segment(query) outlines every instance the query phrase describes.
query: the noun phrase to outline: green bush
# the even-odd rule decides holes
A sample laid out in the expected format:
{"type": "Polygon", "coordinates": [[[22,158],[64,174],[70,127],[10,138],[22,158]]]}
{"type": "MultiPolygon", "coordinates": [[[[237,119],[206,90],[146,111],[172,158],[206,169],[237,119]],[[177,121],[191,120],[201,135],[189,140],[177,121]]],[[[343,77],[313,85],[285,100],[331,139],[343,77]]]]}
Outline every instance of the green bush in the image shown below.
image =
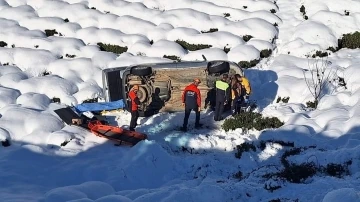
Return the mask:
{"type": "Polygon", "coordinates": [[[279,103],[281,101],[284,103],[288,103],[288,102],[290,98],[291,97],[285,97],[281,98],[280,95],[277,99],[276,103],[279,103]]]}
{"type": "Polygon", "coordinates": [[[6,47],[7,45],[7,43],[3,41],[0,41],[0,47],[6,47]]]}
{"type": "Polygon", "coordinates": [[[69,22],[68,18],[67,18],[63,20],[65,21],[63,22],[69,22]]]}
{"type": "Polygon", "coordinates": [[[243,37],[242,37],[245,42],[247,42],[252,38],[254,37],[250,35],[243,35],[243,37]]]}
{"type": "Polygon", "coordinates": [[[346,48],[353,49],[360,48],[360,32],[356,31],[355,33],[349,34],[351,33],[343,35],[342,40],[341,38],[340,42],[339,46],[342,48],[346,48]]]}
{"type": "Polygon", "coordinates": [[[303,4],[300,8],[300,12],[304,15],[306,14],[304,5],[303,4]]]}
{"type": "Polygon", "coordinates": [[[233,176],[233,177],[237,179],[242,180],[243,175],[241,171],[236,172],[233,176]]]}
{"type": "Polygon", "coordinates": [[[239,65],[243,68],[246,69],[256,66],[259,62],[261,60],[254,59],[256,60],[251,60],[250,62],[248,61],[241,61],[237,64],[239,65]]]}
{"type": "Polygon", "coordinates": [[[261,130],[268,128],[277,128],[281,127],[284,123],[279,120],[278,118],[274,117],[268,118],[270,117],[262,117],[261,113],[251,112],[245,112],[236,115],[233,117],[225,120],[222,126],[222,127],[225,131],[234,130],[238,128],[247,129],[253,129],[253,128],[260,131],[261,130]]]}
{"type": "Polygon", "coordinates": [[[194,51],[208,48],[212,47],[212,45],[200,44],[190,44],[182,40],[179,40],[179,39],[175,41],[177,43],[183,47],[183,48],[188,50],[190,51],[194,51]]]}
{"type": "Polygon", "coordinates": [[[314,100],[316,101],[310,101],[306,102],[306,104],[307,108],[311,108],[316,109],[318,104],[318,101],[314,100]]]}
{"type": "Polygon", "coordinates": [[[276,13],[276,10],[275,9],[271,9],[270,12],[272,13],[276,13]]]}
{"type": "Polygon", "coordinates": [[[241,145],[237,145],[236,148],[236,150],[235,157],[239,159],[241,158],[243,152],[247,152],[251,150],[255,152],[256,151],[256,147],[253,144],[246,142],[242,143],[241,145]]]}
{"type": "Polygon", "coordinates": [[[230,13],[223,13],[224,17],[230,17],[230,13]]]}
{"type": "Polygon", "coordinates": [[[329,55],[328,52],[316,51],[316,53],[312,55],[312,58],[321,57],[319,58],[326,57],[329,55]]]}
{"type": "Polygon", "coordinates": [[[260,52],[260,57],[263,58],[267,58],[272,54],[272,50],[270,49],[265,49],[260,52]]]}
{"type": "Polygon", "coordinates": [[[55,34],[59,34],[58,33],[55,29],[51,30],[49,29],[45,29],[45,32],[46,36],[50,37],[48,36],[54,36],[55,34]]]}
{"type": "Polygon", "coordinates": [[[211,33],[219,31],[218,30],[218,28],[210,28],[210,30],[208,31],[200,31],[203,33],[211,33]]]}
{"type": "Polygon", "coordinates": [[[178,62],[181,62],[181,58],[175,55],[164,55],[163,58],[167,58],[178,62]]]}
{"type": "Polygon", "coordinates": [[[230,50],[230,48],[227,48],[225,45],[223,49],[225,53],[228,53],[230,50]]]}
{"type": "Polygon", "coordinates": [[[101,52],[102,51],[112,52],[116,54],[120,54],[125,52],[129,49],[128,48],[127,46],[123,47],[121,46],[108,44],[104,44],[100,42],[96,44],[100,47],[101,52]]]}

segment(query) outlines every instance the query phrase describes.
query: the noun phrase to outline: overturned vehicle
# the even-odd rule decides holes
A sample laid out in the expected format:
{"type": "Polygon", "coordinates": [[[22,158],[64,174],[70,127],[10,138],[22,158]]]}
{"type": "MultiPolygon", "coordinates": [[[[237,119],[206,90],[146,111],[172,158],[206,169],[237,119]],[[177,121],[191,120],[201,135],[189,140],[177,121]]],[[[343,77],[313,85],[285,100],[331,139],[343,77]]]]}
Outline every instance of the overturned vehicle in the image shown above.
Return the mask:
{"type": "MultiPolygon", "coordinates": [[[[215,81],[219,79],[222,74],[227,73],[230,75],[238,74],[243,75],[242,69],[235,63],[227,61],[203,61],[199,62],[195,61],[193,62],[163,63],[147,64],[143,64],[125,67],[112,68],[103,70],[103,86],[105,98],[108,102],[120,100],[129,101],[128,94],[131,88],[135,85],[139,85],[138,97],[141,103],[139,107],[140,116],[149,116],[159,112],[174,112],[184,110],[181,104],[181,99],[184,88],[192,82],[194,78],[199,78],[201,82],[199,89],[201,93],[202,103],[202,108],[206,105],[211,105],[215,97],[214,92],[215,81]]],[[[128,101],[124,103],[128,106],[128,101]]]]}

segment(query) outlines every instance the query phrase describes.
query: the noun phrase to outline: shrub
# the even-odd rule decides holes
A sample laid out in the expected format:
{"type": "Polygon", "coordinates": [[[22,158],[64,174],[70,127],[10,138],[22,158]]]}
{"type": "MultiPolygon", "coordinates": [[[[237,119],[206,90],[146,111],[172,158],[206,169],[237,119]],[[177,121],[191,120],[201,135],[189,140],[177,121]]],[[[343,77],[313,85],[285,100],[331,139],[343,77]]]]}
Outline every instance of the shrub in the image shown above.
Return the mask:
{"type": "Polygon", "coordinates": [[[233,176],[233,177],[237,179],[242,180],[243,175],[241,171],[236,172],[233,176]]]}
{"type": "Polygon", "coordinates": [[[259,62],[261,60],[254,59],[256,60],[251,60],[250,62],[246,61],[241,61],[238,63],[241,67],[246,69],[256,66],[259,62]]]}
{"type": "Polygon", "coordinates": [[[183,47],[183,48],[188,50],[190,51],[194,51],[208,48],[212,47],[212,45],[200,44],[190,44],[182,40],[179,40],[179,39],[175,41],[177,43],[183,47]]]}
{"type": "Polygon", "coordinates": [[[242,143],[241,145],[237,145],[236,148],[236,150],[235,157],[239,159],[241,158],[243,152],[247,152],[251,150],[255,152],[256,151],[256,147],[253,144],[246,142],[242,143]]]}
{"type": "Polygon", "coordinates": [[[333,163],[327,164],[328,165],[322,167],[322,172],[330,176],[337,177],[337,178],[341,178],[346,175],[350,175],[350,172],[348,166],[352,164],[352,162],[351,160],[341,164],[337,164],[333,163]]]}
{"type": "Polygon", "coordinates": [[[247,6],[243,6],[244,9],[247,9],[247,6]]]}
{"type": "Polygon", "coordinates": [[[243,35],[243,37],[242,37],[245,42],[247,42],[252,38],[254,37],[250,35],[243,35]]]}
{"type": "Polygon", "coordinates": [[[276,13],[276,10],[275,9],[271,9],[270,12],[272,13],[276,13]]]}
{"type": "Polygon", "coordinates": [[[40,46],[38,45],[34,45],[35,48],[38,48],[40,46]]]}
{"type": "Polygon", "coordinates": [[[223,13],[224,17],[230,17],[230,13],[223,13]]]}
{"type": "Polygon", "coordinates": [[[225,45],[223,49],[225,53],[228,53],[230,50],[230,48],[227,48],[225,45]]]}
{"type": "Polygon", "coordinates": [[[149,42],[150,44],[151,45],[155,42],[152,40],[149,42]]]}
{"type": "Polygon", "coordinates": [[[167,58],[178,62],[181,62],[181,58],[175,55],[164,55],[163,58],[167,58]]]}
{"type": "Polygon", "coordinates": [[[333,48],[335,47],[330,47],[325,50],[328,50],[334,53],[335,52],[339,50],[339,47],[333,48]]]}
{"type": "Polygon", "coordinates": [[[306,13],[305,10],[305,8],[303,4],[300,8],[300,12],[304,14],[303,15],[306,13]]]}
{"type": "Polygon", "coordinates": [[[268,128],[277,128],[283,125],[284,123],[279,120],[278,118],[274,117],[271,118],[267,117],[264,118],[260,113],[252,112],[246,112],[235,115],[234,117],[225,120],[222,126],[222,127],[225,131],[234,130],[238,128],[249,129],[255,128],[257,130],[262,130],[268,128]]]}
{"type": "Polygon", "coordinates": [[[67,18],[63,20],[65,21],[63,22],[69,22],[68,18],[67,18]]]}
{"type": "Polygon", "coordinates": [[[41,77],[42,76],[50,75],[52,73],[46,70],[45,70],[41,73],[41,77]]]}
{"type": "Polygon", "coordinates": [[[267,58],[272,54],[272,50],[270,49],[265,49],[260,52],[260,57],[263,58],[267,58]]]}
{"type": "Polygon", "coordinates": [[[61,147],[65,146],[72,140],[65,140],[64,142],[60,144],[61,147]]]}
{"type": "Polygon", "coordinates": [[[7,43],[3,41],[0,41],[0,47],[6,47],[7,45],[7,43]]]}
{"type": "Polygon", "coordinates": [[[12,44],[11,47],[14,48],[15,48],[15,44],[12,44]]]}
{"type": "Polygon", "coordinates": [[[355,33],[347,34],[343,35],[342,40],[341,38],[339,46],[342,48],[346,48],[353,49],[360,48],[360,32],[356,31],[355,33]]]}
{"type": "Polygon", "coordinates": [[[104,44],[100,42],[96,44],[100,47],[101,52],[102,51],[112,52],[116,54],[120,54],[125,52],[129,49],[128,48],[127,46],[123,47],[121,46],[108,44],[104,44]]]}
{"type": "Polygon", "coordinates": [[[294,183],[303,183],[306,179],[315,175],[317,171],[315,164],[312,162],[308,163],[303,163],[299,165],[293,164],[291,164],[284,169],[279,173],[278,174],[279,177],[283,178],[288,181],[294,183]]]}
{"type": "Polygon", "coordinates": [[[344,12],[345,16],[349,16],[350,12],[346,10],[344,12]]]}
{"type": "Polygon", "coordinates": [[[276,103],[279,103],[280,101],[284,103],[288,103],[288,102],[290,98],[291,97],[284,97],[282,98],[279,96],[276,101],[276,103]]]}
{"type": "Polygon", "coordinates": [[[318,101],[314,100],[316,101],[310,101],[306,102],[306,104],[307,108],[311,108],[315,109],[317,107],[318,103],[318,101]]]}
{"type": "Polygon", "coordinates": [[[218,30],[218,28],[210,28],[210,30],[208,31],[200,31],[203,33],[211,33],[219,31],[218,30]]]}
{"type": "Polygon", "coordinates": [[[276,27],[279,25],[275,22],[273,25],[276,27]]]}
{"type": "Polygon", "coordinates": [[[316,51],[316,53],[312,55],[312,58],[318,57],[322,58],[320,57],[327,57],[329,55],[328,52],[316,51]]]}
{"type": "Polygon", "coordinates": [[[45,29],[45,33],[47,37],[52,36],[54,36],[55,34],[59,34],[58,33],[55,29],[51,30],[49,29],[45,29]]]}
{"type": "Polygon", "coordinates": [[[94,7],[89,8],[95,10],[97,9],[94,7]]]}

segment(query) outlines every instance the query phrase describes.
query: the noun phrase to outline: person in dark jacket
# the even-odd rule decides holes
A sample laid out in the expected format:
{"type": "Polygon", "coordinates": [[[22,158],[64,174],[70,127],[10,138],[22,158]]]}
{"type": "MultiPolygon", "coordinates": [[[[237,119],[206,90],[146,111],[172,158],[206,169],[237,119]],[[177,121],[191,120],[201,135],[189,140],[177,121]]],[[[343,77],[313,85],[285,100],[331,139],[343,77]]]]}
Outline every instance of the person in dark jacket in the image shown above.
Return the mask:
{"type": "Polygon", "coordinates": [[[232,107],[231,105],[232,114],[233,116],[239,113],[240,111],[240,106],[239,106],[242,101],[242,92],[241,77],[239,74],[235,74],[231,81],[231,91],[232,107]]]}
{"type": "Polygon", "coordinates": [[[201,101],[201,96],[200,91],[197,86],[201,83],[200,79],[196,78],[195,78],[192,84],[188,85],[184,90],[183,94],[182,95],[182,105],[185,106],[185,115],[183,125],[184,126],[180,129],[183,131],[187,131],[188,120],[190,115],[191,111],[194,110],[196,114],[195,128],[199,128],[203,125],[199,123],[200,119],[201,101]]]}
{"type": "Polygon", "coordinates": [[[135,127],[137,126],[137,120],[139,116],[138,109],[138,105],[140,105],[140,101],[137,95],[138,89],[139,91],[139,87],[138,85],[134,85],[129,93],[130,103],[130,110],[131,114],[130,129],[131,131],[135,131],[135,127]]]}
{"type": "Polygon", "coordinates": [[[216,81],[215,85],[216,91],[216,99],[215,112],[214,119],[215,121],[219,121],[223,119],[222,114],[224,109],[224,105],[226,105],[229,101],[230,89],[229,85],[227,81],[228,80],[228,76],[227,74],[223,74],[221,80],[216,81]]]}

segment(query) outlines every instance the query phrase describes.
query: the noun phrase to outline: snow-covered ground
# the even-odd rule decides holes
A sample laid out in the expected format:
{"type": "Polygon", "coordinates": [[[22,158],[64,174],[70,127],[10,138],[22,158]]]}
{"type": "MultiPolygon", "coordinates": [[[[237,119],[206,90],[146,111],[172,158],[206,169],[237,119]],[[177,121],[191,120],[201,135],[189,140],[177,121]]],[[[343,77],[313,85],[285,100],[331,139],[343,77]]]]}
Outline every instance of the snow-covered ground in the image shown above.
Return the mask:
{"type": "MultiPolygon", "coordinates": [[[[360,30],[360,2],[355,0],[287,0],[267,1],[246,0],[240,1],[224,0],[91,0],[0,0],[0,92],[0,141],[11,140],[11,147],[0,147],[0,201],[83,202],[93,201],[102,202],[135,202],[148,201],[185,202],[270,201],[353,202],[360,201],[360,104],[360,82],[357,77],[360,72],[360,49],[342,49],[328,56],[330,68],[346,81],[347,88],[335,88],[321,99],[318,108],[312,111],[307,109],[305,103],[313,100],[304,77],[312,77],[308,70],[316,60],[306,58],[318,50],[323,51],[330,47],[336,48],[342,35],[360,30]],[[212,127],[187,133],[172,130],[182,123],[184,113],[160,114],[138,120],[142,124],[136,129],[149,135],[149,139],[131,147],[115,147],[112,143],[81,129],[64,124],[53,111],[66,105],[76,105],[85,100],[102,96],[102,69],[141,63],[171,61],[163,55],[174,55],[184,60],[202,60],[202,54],[209,60],[229,60],[234,62],[260,60],[256,66],[244,72],[252,84],[252,98],[258,101],[260,112],[266,116],[275,116],[286,123],[280,129],[260,131],[243,131],[239,129],[227,132],[221,129],[221,123],[214,123],[210,110],[202,110],[201,121],[212,127]],[[334,177],[319,173],[301,183],[294,183],[276,178],[262,178],[264,174],[278,171],[282,168],[281,157],[290,147],[282,145],[278,141],[294,143],[295,148],[303,147],[302,153],[286,158],[289,162],[298,164],[314,162],[319,168],[331,164],[349,164],[349,173],[342,177],[334,177]],[[99,50],[98,42],[128,47],[128,51],[119,55],[99,50]],[[236,146],[248,141],[258,146],[255,151],[243,152],[241,159],[235,158],[236,146]],[[194,44],[208,44],[211,48],[194,51],[186,51],[175,40],[181,40],[194,44]],[[260,52],[269,49],[274,53],[268,58],[260,58],[260,52]],[[279,97],[290,97],[289,103],[276,102],[279,97]],[[44,30],[56,30],[57,34],[48,37],[44,30]],[[62,104],[51,103],[53,97],[60,98],[62,104]],[[299,10],[303,4],[308,21],[299,10]],[[249,41],[243,39],[244,34],[253,36],[249,41]],[[205,33],[212,28],[219,31],[205,33]],[[229,53],[224,52],[224,48],[230,48],[229,53]],[[268,142],[261,147],[261,141],[268,142]],[[51,73],[43,77],[44,72],[51,73]]],[[[121,126],[129,124],[130,114],[126,112],[107,113],[109,120],[121,126]]]]}

